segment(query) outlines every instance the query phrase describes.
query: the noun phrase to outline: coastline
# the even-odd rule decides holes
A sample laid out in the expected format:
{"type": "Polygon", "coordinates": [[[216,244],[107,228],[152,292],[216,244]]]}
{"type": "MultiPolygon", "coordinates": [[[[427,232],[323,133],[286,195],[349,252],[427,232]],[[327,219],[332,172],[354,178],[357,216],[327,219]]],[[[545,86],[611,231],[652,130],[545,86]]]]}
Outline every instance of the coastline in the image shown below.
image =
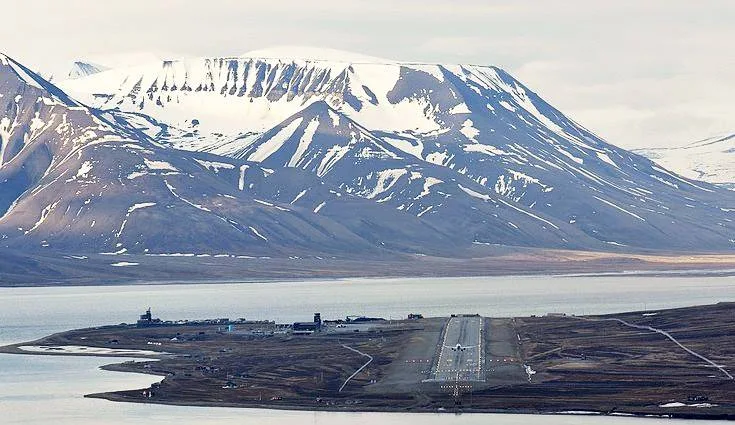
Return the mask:
{"type": "Polygon", "coordinates": [[[233,403],[219,402],[193,402],[149,400],[132,400],[114,393],[96,393],[83,395],[87,398],[100,399],[118,403],[156,404],[163,405],[189,407],[203,407],[297,411],[317,412],[394,413],[423,415],[430,414],[470,414],[479,415],[506,414],[536,416],[584,416],[595,417],[599,416],[622,417],[633,417],[655,419],[682,419],[735,421],[735,414],[724,413],[718,414],[674,412],[668,413],[654,413],[647,411],[633,412],[623,411],[605,412],[568,410],[550,411],[531,409],[485,409],[481,410],[469,408],[455,409],[413,410],[409,411],[399,408],[382,408],[378,409],[356,405],[348,409],[325,406],[282,405],[262,404],[255,403],[246,405],[233,403]]]}
{"type": "MultiPolygon", "coordinates": [[[[522,409],[503,408],[491,409],[460,408],[454,409],[412,409],[383,407],[379,408],[357,404],[351,405],[349,408],[323,405],[273,404],[252,402],[247,404],[210,401],[182,400],[167,400],[132,398],[124,394],[131,392],[138,392],[142,389],[84,394],[83,398],[99,399],[117,403],[129,403],[192,407],[201,407],[278,410],[293,411],[375,413],[426,414],[488,414],[541,415],[562,416],[566,415],[581,416],[610,416],[669,419],[724,420],[735,420],[735,413],[727,413],[709,414],[704,411],[700,414],[688,412],[654,413],[650,411],[614,411],[610,412],[600,411],[562,410],[555,411],[526,408],[522,409]]],[[[117,354],[75,354],[48,352],[30,352],[18,349],[18,345],[33,345],[36,341],[0,346],[0,353],[33,356],[49,356],[111,358],[127,357],[133,361],[135,359],[148,361],[162,359],[163,355],[149,356],[129,356],[117,354]]],[[[124,373],[134,373],[166,378],[167,374],[150,371],[130,370],[125,363],[111,363],[99,367],[100,370],[124,373]]],[[[66,331],[55,335],[67,334],[74,331],[66,331]]]]}
{"type": "Polygon", "coordinates": [[[659,253],[631,254],[578,251],[563,251],[504,248],[504,252],[489,256],[454,258],[402,254],[393,259],[323,258],[257,258],[241,259],[230,256],[164,257],[141,255],[91,255],[85,256],[51,255],[20,257],[19,261],[34,262],[45,266],[32,273],[12,274],[0,272],[0,288],[27,287],[143,285],[257,283],[307,281],[322,280],[329,281],[371,279],[424,278],[465,278],[529,276],[577,276],[586,277],[609,276],[623,277],[632,276],[681,276],[735,276],[735,254],[705,254],[659,253]],[[110,267],[122,259],[132,266],[110,267]]]}
{"type": "MultiPolygon", "coordinates": [[[[333,402],[315,402],[310,390],[296,398],[284,397],[283,401],[279,398],[275,402],[266,398],[261,401],[250,396],[243,398],[238,398],[235,402],[216,394],[210,395],[204,400],[193,394],[202,394],[203,388],[182,397],[176,395],[181,386],[171,387],[163,393],[161,397],[150,398],[140,397],[142,389],[88,394],[84,396],[88,398],[104,399],[109,401],[120,402],[148,403],[169,405],[190,406],[255,408],[283,410],[348,412],[429,413],[491,413],[556,415],[561,414],[568,414],[597,416],[601,415],[612,416],[663,417],[689,419],[735,419],[735,412],[731,403],[723,403],[722,395],[716,396],[712,402],[712,406],[722,406],[709,409],[692,408],[697,404],[684,404],[680,409],[677,405],[667,409],[665,404],[670,403],[663,399],[659,402],[645,404],[638,406],[634,402],[631,406],[624,403],[619,405],[602,403],[609,407],[601,408],[599,402],[590,403],[592,399],[588,399],[583,390],[579,393],[582,398],[577,400],[573,399],[566,401],[558,400],[551,404],[543,402],[543,397],[536,402],[520,406],[498,407],[497,401],[487,405],[481,404],[456,406],[450,403],[446,404],[441,396],[428,390],[431,397],[437,398],[435,403],[419,403],[411,402],[407,404],[406,400],[399,402],[388,402],[395,399],[391,397],[385,398],[381,397],[376,398],[375,391],[371,390],[368,382],[362,377],[358,386],[353,388],[344,395],[340,395],[332,389],[324,394],[325,400],[333,400],[333,402]]],[[[125,336],[131,332],[142,335],[151,335],[163,333],[170,333],[177,329],[184,333],[184,328],[178,329],[177,324],[148,330],[114,325],[101,327],[60,332],[31,342],[26,342],[0,347],[0,352],[14,354],[109,357],[113,358],[128,357],[132,361],[121,363],[115,363],[102,366],[101,369],[105,370],[130,373],[142,373],[150,375],[163,377],[164,379],[150,388],[157,388],[168,381],[188,370],[192,370],[189,365],[199,364],[191,362],[203,355],[207,358],[217,352],[227,352],[232,349],[231,343],[240,339],[230,340],[224,335],[218,337],[216,332],[207,337],[206,342],[211,339],[212,343],[205,343],[212,347],[206,353],[200,350],[207,346],[195,342],[185,347],[175,347],[174,353],[166,354],[157,354],[149,356],[133,355],[126,356],[118,353],[102,354],[77,353],[71,354],[63,352],[51,351],[39,353],[21,350],[17,347],[31,345],[52,345],[65,342],[82,340],[90,341],[90,346],[97,346],[111,335],[125,336]],[[224,348],[219,348],[218,338],[223,338],[224,348]],[[168,361],[168,365],[162,364],[158,369],[158,363],[168,361]],[[201,353],[190,358],[196,352],[201,353]],[[102,335],[96,339],[94,335],[102,335]]],[[[503,334],[503,327],[516,326],[511,324],[517,321],[523,323],[518,331],[519,335],[524,334],[523,343],[524,350],[518,353],[519,365],[539,356],[538,350],[532,347],[542,341],[526,340],[526,332],[531,332],[531,335],[541,330],[546,326],[552,326],[548,329],[558,329],[561,325],[565,330],[559,335],[563,339],[579,332],[583,333],[592,331],[608,335],[612,331],[621,332],[614,327],[598,328],[603,321],[611,320],[612,317],[623,317],[627,320],[635,319],[644,323],[663,323],[667,326],[693,326],[697,330],[700,326],[698,317],[708,317],[713,313],[719,318],[731,316],[735,303],[720,303],[713,305],[663,310],[650,313],[638,311],[596,316],[586,316],[597,320],[582,321],[561,317],[536,318],[532,317],[504,318],[488,318],[488,324],[494,327],[491,335],[503,334]],[[683,315],[687,318],[680,324],[677,318],[683,315]],[[538,353],[527,358],[530,360],[521,360],[535,351],[538,353]],[[582,326],[579,330],[576,326],[582,326]],[[529,348],[532,351],[526,352],[529,348]]],[[[615,345],[617,351],[624,351],[631,349],[635,352],[639,352],[648,344],[654,344],[649,347],[654,350],[653,358],[659,359],[663,356],[668,357],[674,368],[667,372],[677,374],[676,370],[682,366],[698,368],[702,366],[697,364],[696,359],[690,358],[676,347],[666,341],[649,341],[650,337],[643,335],[643,339],[629,347],[618,346],[619,343],[612,342],[599,349],[605,348],[601,353],[609,353],[606,347],[615,345]]],[[[275,340],[261,339],[248,336],[242,341],[250,341],[249,346],[256,343],[266,344],[266,348],[273,344],[278,344],[272,347],[281,351],[290,349],[288,343],[282,347],[279,345],[290,341],[299,344],[313,344],[307,341],[313,340],[314,348],[322,351],[321,345],[325,343],[334,343],[334,338],[322,337],[313,337],[289,338],[282,343],[275,340]]],[[[559,360],[551,360],[556,365],[545,371],[543,365],[533,365],[539,372],[539,381],[537,385],[552,385],[548,388],[555,388],[554,379],[549,380],[552,376],[559,373],[554,370],[567,364],[571,365],[579,362],[573,356],[571,360],[563,360],[562,363],[557,364],[559,360]]],[[[383,379],[391,374],[390,369],[384,369],[392,364],[400,363],[400,354],[405,348],[398,347],[396,352],[398,357],[388,352],[381,354],[370,351],[381,359],[380,363],[384,365],[373,370],[374,376],[383,379]],[[393,359],[386,363],[388,358],[393,359]]],[[[432,326],[436,327],[439,322],[443,323],[440,318],[427,318],[423,325],[416,327],[416,322],[396,321],[396,331],[402,329],[412,332],[432,326]]],[[[526,391],[533,391],[533,385],[529,386],[520,383],[525,379],[525,374],[521,373],[522,379],[516,383],[506,382],[498,387],[504,391],[511,391],[511,397],[518,397],[526,391]],[[517,393],[512,393],[515,387],[517,393]]],[[[715,342],[712,336],[708,336],[703,339],[688,340],[687,344],[692,346],[699,350],[706,350],[713,345],[721,345],[721,337],[715,342]]],[[[344,335],[337,339],[341,344],[345,338],[350,338],[353,344],[367,344],[367,338],[374,338],[374,333],[367,332],[361,337],[354,335],[344,335]]],[[[336,353],[343,357],[336,358],[337,363],[344,361],[344,365],[353,364],[347,369],[355,367],[364,361],[349,357],[349,353],[336,353]]],[[[708,325],[720,332],[727,329],[732,324],[718,320],[708,325]]],[[[496,344],[495,348],[489,349],[496,352],[499,344],[507,344],[508,340],[504,340],[502,337],[497,336],[487,342],[491,345],[496,344]]],[[[387,338],[398,346],[400,341],[405,339],[398,334],[383,334],[382,338],[387,338]]],[[[131,342],[120,339],[120,349],[127,350],[136,348],[131,342]]],[[[630,338],[640,338],[639,332],[621,334],[621,341],[626,341],[630,338]]],[[[721,390],[727,394],[735,389],[732,383],[726,381],[728,385],[721,390]]],[[[666,370],[658,372],[658,368],[666,368],[666,364],[655,366],[656,373],[667,374],[666,370]]],[[[695,382],[691,376],[685,381],[689,387],[695,382]]],[[[250,354],[237,354],[238,357],[256,356],[255,351],[250,354]]],[[[206,330],[208,336],[211,329],[200,325],[197,329],[206,330]]],[[[271,370],[277,362],[269,364],[264,371],[271,370]]],[[[474,397],[481,398],[484,390],[479,390],[474,397]]],[[[707,382],[706,373],[712,373],[703,370],[704,375],[698,375],[707,382]]],[[[217,389],[224,395],[229,395],[234,393],[217,389]]],[[[197,386],[199,381],[195,380],[187,384],[197,386]]],[[[502,398],[504,393],[502,391],[493,396],[502,398]]],[[[509,336],[515,343],[515,332],[509,336]]],[[[139,342],[137,348],[146,348],[151,349],[146,345],[140,346],[139,342]]],[[[262,391],[270,394],[269,389],[262,387],[262,391]]],[[[626,357],[620,357],[617,361],[625,361],[626,357]]],[[[593,352],[589,352],[590,359],[595,356],[593,352]]],[[[710,383],[701,388],[709,388],[712,384],[710,383]]],[[[598,382],[606,382],[604,376],[598,382]]],[[[313,359],[313,353],[306,356],[313,359]]],[[[206,380],[212,379],[205,374],[206,380]]],[[[291,379],[284,376],[279,379],[291,379]]],[[[611,371],[615,373],[611,377],[620,372],[611,371]]],[[[553,394],[550,400],[555,400],[553,394]]],[[[373,345],[372,350],[378,349],[373,345]]],[[[489,389],[496,384],[489,385],[489,389]]],[[[623,398],[620,402],[629,399],[623,398]]],[[[479,403],[476,398],[474,403],[479,403]]],[[[539,390],[543,393],[547,390],[539,390]]],[[[332,360],[330,364],[335,364],[332,360]]],[[[496,390],[491,389],[491,393],[496,390]]],[[[687,391],[697,391],[693,389],[687,391]]]]}

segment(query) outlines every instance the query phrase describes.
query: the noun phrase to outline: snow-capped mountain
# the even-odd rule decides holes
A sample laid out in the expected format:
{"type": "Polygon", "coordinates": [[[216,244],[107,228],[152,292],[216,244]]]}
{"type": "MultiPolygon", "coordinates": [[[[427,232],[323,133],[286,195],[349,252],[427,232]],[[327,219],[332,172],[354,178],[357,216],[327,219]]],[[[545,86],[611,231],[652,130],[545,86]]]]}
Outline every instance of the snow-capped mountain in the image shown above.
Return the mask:
{"type": "MultiPolygon", "coordinates": [[[[26,249],[54,249],[74,252],[137,253],[226,252],[260,255],[312,252],[339,253],[347,251],[380,254],[376,239],[405,250],[416,243],[409,232],[418,232],[416,220],[397,211],[378,211],[372,202],[360,199],[341,200],[306,173],[295,179],[310,185],[321,203],[328,200],[336,206],[343,204],[357,224],[344,219],[340,222],[314,212],[316,200],[307,205],[307,197],[298,205],[266,201],[257,193],[258,188],[283,186],[282,180],[294,178],[249,162],[175,150],[158,144],[142,133],[119,126],[104,113],[85,107],[11,58],[0,56],[0,145],[0,233],[3,246],[26,249]],[[366,239],[359,235],[364,226],[379,218],[384,220],[383,231],[371,232],[366,239]]],[[[434,233],[419,239],[429,247],[437,247],[442,239],[434,233]]]]}
{"type": "Polygon", "coordinates": [[[11,244],[72,246],[75,240],[89,250],[160,252],[222,251],[247,255],[336,252],[381,255],[392,252],[429,253],[461,257],[471,246],[502,245],[579,249],[634,249],[728,251],[735,249],[735,193],[678,176],[643,157],[610,145],[561,113],[507,73],[497,67],[403,63],[336,52],[310,51],[307,55],[269,49],[231,58],[188,59],[113,69],[61,83],[64,92],[47,83],[16,106],[8,101],[27,90],[25,80],[1,88],[11,121],[18,122],[13,139],[40,146],[49,144],[26,130],[43,122],[54,133],[72,109],[82,115],[74,120],[78,132],[56,138],[68,148],[46,148],[53,164],[37,166],[38,174],[7,194],[8,209],[0,220],[0,231],[11,244]],[[37,97],[64,96],[56,112],[34,107],[37,97]],[[92,131],[92,142],[71,142],[92,131]],[[103,128],[111,141],[98,141],[103,128]]]}
{"type": "Polygon", "coordinates": [[[718,249],[732,249],[732,201],[715,187],[678,176],[640,156],[610,145],[561,113],[500,68],[490,66],[418,64],[320,51],[300,52],[278,49],[252,52],[238,57],[189,59],[112,70],[61,84],[64,89],[94,106],[108,111],[131,128],[140,128],[156,140],[186,150],[211,153],[256,162],[271,168],[300,168],[343,191],[442,225],[459,216],[470,238],[477,243],[536,244],[564,247],[625,245],[652,248],[694,249],[704,240],[718,241],[718,249]],[[697,229],[683,238],[682,227],[697,229]],[[531,231],[528,222],[541,227],[531,231]],[[482,211],[490,204],[493,212],[482,211]]]}
{"type": "Polygon", "coordinates": [[[109,69],[108,67],[101,65],[89,62],[83,61],[75,61],[67,75],[67,79],[75,79],[95,74],[109,69]]]}
{"type": "Polygon", "coordinates": [[[653,160],[665,167],[689,178],[705,181],[735,190],[735,133],[730,135],[711,137],[680,147],[643,149],[635,151],[653,160]]]}

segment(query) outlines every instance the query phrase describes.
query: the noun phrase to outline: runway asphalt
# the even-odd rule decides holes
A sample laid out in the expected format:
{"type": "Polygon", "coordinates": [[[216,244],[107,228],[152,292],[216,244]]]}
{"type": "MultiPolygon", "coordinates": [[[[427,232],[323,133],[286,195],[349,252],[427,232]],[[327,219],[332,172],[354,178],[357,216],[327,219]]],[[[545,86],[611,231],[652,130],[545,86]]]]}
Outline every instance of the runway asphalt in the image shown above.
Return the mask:
{"type": "Polygon", "coordinates": [[[483,352],[483,326],[484,322],[482,317],[475,316],[463,317],[465,316],[451,317],[447,324],[441,344],[439,355],[434,369],[433,380],[438,381],[464,382],[471,381],[484,381],[483,352]]]}

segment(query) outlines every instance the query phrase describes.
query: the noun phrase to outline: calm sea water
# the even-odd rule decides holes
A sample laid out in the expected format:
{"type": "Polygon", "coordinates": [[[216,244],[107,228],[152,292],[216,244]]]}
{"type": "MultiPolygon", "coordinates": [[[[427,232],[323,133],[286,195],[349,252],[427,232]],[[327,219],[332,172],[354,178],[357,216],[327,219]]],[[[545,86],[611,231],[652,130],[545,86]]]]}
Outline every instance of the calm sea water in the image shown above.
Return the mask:
{"type": "MultiPolygon", "coordinates": [[[[67,329],[133,321],[147,307],[152,307],[154,314],[165,319],[227,317],[231,318],[272,319],[285,322],[310,319],[312,313],[318,311],[328,318],[357,314],[398,318],[414,311],[429,316],[465,312],[494,316],[542,314],[548,312],[603,313],[641,309],[656,309],[735,300],[735,277],[634,277],[606,276],[602,277],[517,277],[418,279],[398,279],[192,285],[146,285],[103,287],[43,288],[0,288],[0,344],[26,341],[67,329]]],[[[394,424],[449,425],[489,423],[506,424],[650,424],[659,422],[647,419],[561,416],[341,413],[296,412],[242,409],[179,407],[118,403],[82,398],[85,393],[144,387],[159,379],[151,376],[101,371],[97,368],[112,359],[69,357],[0,355],[0,424],[81,424],[138,424],[142,422],[161,424],[394,424]]]]}

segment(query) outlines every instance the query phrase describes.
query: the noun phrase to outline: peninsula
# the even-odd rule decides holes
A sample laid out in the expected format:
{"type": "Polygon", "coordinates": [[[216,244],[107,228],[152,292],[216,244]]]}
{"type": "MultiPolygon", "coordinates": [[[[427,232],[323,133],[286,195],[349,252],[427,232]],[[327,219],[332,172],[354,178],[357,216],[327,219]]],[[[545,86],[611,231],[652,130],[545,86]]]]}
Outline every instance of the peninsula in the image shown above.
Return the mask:
{"type": "Polygon", "coordinates": [[[346,411],[558,413],[575,413],[621,415],[648,415],[685,418],[735,419],[735,343],[735,302],[704,306],[592,316],[573,316],[553,312],[543,316],[505,318],[463,314],[428,319],[415,312],[401,321],[355,316],[326,321],[317,313],[311,321],[285,324],[229,318],[168,321],[156,319],[149,309],[136,322],[62,332],[36,341],[1,347],[1,352],[24,354],[120,356],[135,358],[123,363],[108,365],[103,369],[160,375],[163,379],[150,387],[87,395],[114,401],[186,405],[346,411]]]}

